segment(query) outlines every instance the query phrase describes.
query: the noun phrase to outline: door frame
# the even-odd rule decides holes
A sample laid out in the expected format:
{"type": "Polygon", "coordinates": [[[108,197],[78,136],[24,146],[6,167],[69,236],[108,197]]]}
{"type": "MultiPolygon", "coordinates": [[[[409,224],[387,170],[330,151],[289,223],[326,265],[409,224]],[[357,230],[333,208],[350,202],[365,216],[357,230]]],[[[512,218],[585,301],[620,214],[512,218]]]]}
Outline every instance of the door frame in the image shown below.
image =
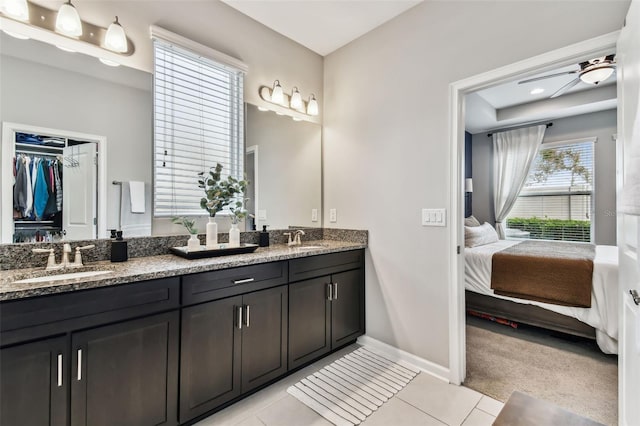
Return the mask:
{"type": "Polygon", "coordinates": [[[449,382],[460,385],[466,377],[466,337],[464,267],[464,151],[465,95],[486,88],[511,81],[516,78],[523,78],[564,66],[577,63],[587,57],[597,57],[609,53],[616,48],[616,44],[620,31],[616,31],[561,48],[452,83],[449,87],[449,108],[450,186],[449,191],[452,222],[450,229],[450,239],[452,243],[449,258],[449,273],[450,277],[449,296],[449,382]],[[460,256],[456,253],[460,246],[460,256]]]}
{"type": "Polygon", "coordinates": [[[98,163],[97,180],[97,213],[98,217],[97,230],[97,238],[107,238],[107,209],[106,205],[107,183],[107,172],[106,168],[107,162],[107,138],[103,136],[58,129],[8,122],[2,122],[2,148],[0,152],[1,193],[2,207],[0,211],[0,243],[11,243],[14,230],[13,220],[6,220],[12,217],[12,189],[13,181],[11,160],[15,155],[15,146],[14,141],[16,132],[48,135],[93,142],[97,144],[98,163]]]}

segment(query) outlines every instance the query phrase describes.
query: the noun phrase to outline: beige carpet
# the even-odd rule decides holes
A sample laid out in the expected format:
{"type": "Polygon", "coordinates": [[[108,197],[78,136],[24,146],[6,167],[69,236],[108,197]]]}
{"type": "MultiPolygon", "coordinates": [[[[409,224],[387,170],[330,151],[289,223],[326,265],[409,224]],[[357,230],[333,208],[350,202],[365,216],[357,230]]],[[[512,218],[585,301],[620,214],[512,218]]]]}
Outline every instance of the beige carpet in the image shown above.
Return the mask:
{"type": "Polygon", "coordinates": [[[573,412],[608,425],[617,425],[617,357],[600,352],[595,342],[577,338],[566,340],[561,335],[530,327],[522,327],[516,330],[506,326],[467,316],[467,376],[464,385],[501,401],[506,401],[515,389],[537,398],[551,402],[573,412]]]}

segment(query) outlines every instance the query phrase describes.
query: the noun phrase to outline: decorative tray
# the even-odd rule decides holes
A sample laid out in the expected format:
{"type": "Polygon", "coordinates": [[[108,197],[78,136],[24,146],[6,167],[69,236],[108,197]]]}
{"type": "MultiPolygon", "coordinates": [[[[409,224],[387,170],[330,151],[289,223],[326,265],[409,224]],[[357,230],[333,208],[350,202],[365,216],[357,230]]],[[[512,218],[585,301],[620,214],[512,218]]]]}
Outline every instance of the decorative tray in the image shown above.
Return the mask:
{"type": "Polygon", "coordinates": [[[187,259],[198,259],[212,257],[231,255],[254,252],[258,248],[258,244],[242,244],[238,247],[229,247],[228,244],[219,244],[217,248],[212,249],[202,245],[200,250],[192,251],[188,251],[187,246],[177,247],[170,247],[171,253],[187,259]]]}

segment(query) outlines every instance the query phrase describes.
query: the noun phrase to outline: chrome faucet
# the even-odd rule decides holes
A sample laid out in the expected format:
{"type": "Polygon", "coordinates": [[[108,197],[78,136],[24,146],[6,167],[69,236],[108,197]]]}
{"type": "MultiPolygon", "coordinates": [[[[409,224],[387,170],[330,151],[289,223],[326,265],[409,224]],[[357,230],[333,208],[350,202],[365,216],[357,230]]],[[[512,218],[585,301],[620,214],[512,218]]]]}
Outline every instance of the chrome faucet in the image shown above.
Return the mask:
{"type": "Polygon", "coordinates": [[[296,230],[292,233],[283,233],[283,235],[287,235],[288,237],[288,241],[287,245],[290,246],[301,245],[301,235],[305,235],[305,232],[302,230],[296,230]],[[292,236],[293,234],[293,238],[292,240],[292,236]]]}
{"type": "Polygon", "coordinates": [[[70,268],[78,268],[83,266],[81,254],[81,250],[90,249],[95,247],[95,245],[89,245],[75,248],[75,257],[74,262],[69,262],[69,255],[72,251],[71,247],[69,243],[64,243],[61,261],[58,265],[55,259],[54,249],[32,249],[32,253],[48,253],[48,258],[45,270],[49,271],[70,268]]]}

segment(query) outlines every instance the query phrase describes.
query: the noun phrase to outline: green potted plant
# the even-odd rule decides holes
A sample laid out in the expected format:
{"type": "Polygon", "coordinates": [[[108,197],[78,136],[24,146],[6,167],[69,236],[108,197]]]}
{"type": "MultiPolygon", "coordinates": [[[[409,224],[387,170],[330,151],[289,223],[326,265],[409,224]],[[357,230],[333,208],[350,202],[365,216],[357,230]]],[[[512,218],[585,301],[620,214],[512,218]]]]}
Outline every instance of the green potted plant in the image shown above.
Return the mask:
{"type": "Polygon", "coordinates": [[[200,241],[198,237],[198,231],[195,225],[195,219],[190,219],[186,217],[172,217],[172,223],[184,226],[190,235],[190,237],[187,243],[187,251],[193,251],[200,250],[200,241]]]}

